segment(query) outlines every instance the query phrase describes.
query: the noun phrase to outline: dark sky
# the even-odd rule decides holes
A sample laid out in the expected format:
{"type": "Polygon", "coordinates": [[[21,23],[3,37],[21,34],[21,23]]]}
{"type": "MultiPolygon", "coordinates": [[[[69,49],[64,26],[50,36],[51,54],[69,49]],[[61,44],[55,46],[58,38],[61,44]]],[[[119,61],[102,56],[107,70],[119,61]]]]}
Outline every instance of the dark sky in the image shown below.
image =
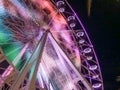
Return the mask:
{"type": "Polygon", "coordinates": [[[68,0],[68,1],[77,13],[80,18],[82,21],[87,31],[94,46],[94,48],[97,54],[102,71],[104,82],[104,84],[105,90],[118,90],[119,87],[120,89],[120,82],[119,84],[116,80],[116,76],[120,75],[120,39],[120,0],[93,0],[92,5],[91,12],[91,16],[89,17],[87,17],[87,11],[86,0],[79,0],[79,3],[78,0],[68,0]]]}

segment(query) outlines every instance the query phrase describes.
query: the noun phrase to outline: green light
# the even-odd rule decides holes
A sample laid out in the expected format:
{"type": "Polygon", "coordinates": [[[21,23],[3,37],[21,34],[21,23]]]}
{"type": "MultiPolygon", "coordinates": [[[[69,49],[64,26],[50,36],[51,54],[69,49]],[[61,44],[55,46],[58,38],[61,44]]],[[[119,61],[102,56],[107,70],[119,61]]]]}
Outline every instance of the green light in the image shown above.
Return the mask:
{"type": "Polygon", "coordinates": [[[12,62],[14,59],[18,54],[20,50],[21,49],[16,46],[12,44],[7,44],[9,45],[3,45],[2,47],[3,51],[9,60],[12,62]]]}
{"type": "MultiPolygon", "coordinates": [[[[0,45],[2,45],[6,43],[8,43],[9,40],[13,38],[11,37],[10,36],[9,32],[6,31],[8,30],[5,30],[4,26],[0,25],[0,45]]],[[[10,35],[12,36],[12,34],[10,35]]],[[[1,24],[1,23],[0,22],[0,24],[1,24]]]]}
{"type": "MultiPolygon", "coordinates": [[[[22,47],[22,45],[18,43],[17,42],[13,44],[11,41],[13,38],[13,36],[10,30],[7,29],[7,28],[3,23],[1,19],[0,20],[0,45],[4,53],[10,62],[12,63],[15,58],[19,53],[22,47]]],[[[21,63],[22,62],[18,62],[16,66],[14,66],[18,69],[20,67],[21,63]]]]}

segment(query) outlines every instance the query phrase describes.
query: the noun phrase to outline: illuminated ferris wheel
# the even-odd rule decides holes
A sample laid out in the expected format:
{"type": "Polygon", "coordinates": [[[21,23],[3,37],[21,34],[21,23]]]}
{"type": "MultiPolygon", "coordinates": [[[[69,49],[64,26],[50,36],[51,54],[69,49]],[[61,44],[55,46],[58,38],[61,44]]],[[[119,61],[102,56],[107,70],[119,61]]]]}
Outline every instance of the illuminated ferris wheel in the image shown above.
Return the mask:
{"type": "Polygon", "coordinates": [[[0,0],[0,90],[103,90],[103,82],[100,68],[99,63],[92,44],[84,27],[81,21],[75,12],[70,5],[67,0],[0,0]]]}

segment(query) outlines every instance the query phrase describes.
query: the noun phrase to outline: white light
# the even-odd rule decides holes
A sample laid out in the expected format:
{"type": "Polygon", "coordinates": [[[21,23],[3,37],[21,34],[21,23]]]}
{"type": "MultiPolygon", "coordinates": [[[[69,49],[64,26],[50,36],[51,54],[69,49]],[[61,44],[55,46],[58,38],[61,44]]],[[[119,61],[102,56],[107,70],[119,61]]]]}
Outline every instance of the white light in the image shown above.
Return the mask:
{"type": "Polygon", "coordinates": [[[4,14],[5,12],[5,7],[4,9],[3,1],[0,0],[0,16],[4,14]]]}
{"type": "Polygon", "coordinates": [[[76,24],[75,23],[71,23],[70,26],[72,28],[76,26],[76,24]]]}
{"type": "Polygon", "coordinates": [[[54,90],[51,84],[50,82],[50,90],[54,90]]]}
{"type": "Polygon", "coordinates": [[[64,12],[65,10],[64,4],[65,5],[64,1],[58,1],[56,4],[57,8],[58,6],[58,11],[60,12],[64,12]]]}
{"type": "Polygon", "coordinates": [[[65,9],[63,6],[61,9],[60,7],[58,11],[62,13],[63,11],[64,13],[65,9]]]}
{"type": "Polygon", "coordinates": [[[55,4],[58,6],[64,5],[65,4],[64,1],[59,1],[55,4]]]}
{"type": "Polygon", "coordinates": [[[84,53],[89,53],[93,50],[90,48],[86,48],[85,50],[84,48],[84,53]]]}
{"type": "Polygon", "coordinates": [[[75,20],[75,17],[73,16],[69,16],[67,20],[69,21],[74,20],[75,20]]]}
{"type": "Polygon", "coordinates": [[[80,42],[78,43],[82,44],[86,41],[83,39],[82,39],[78,41],[80,42]]]}
{"type": "Polygon", "coordinates": [[[88,60],[92,60],[94,58],[91,56],[87,56],[86,60],[87,59],[88,60]]]}
{"type": "Polygon", "coordinates": [[[83,36],[84,36],[84,32],[78,32],[77,35],[78,37],[83,36]]]}
{"type": "Polygon", "coordinates": [[[102,86],[102,84],[100,83],[95,83],[97,84],[93,84],[93,88],[98,88],[102,86]]]}
{"type": "Polygon", "coordinates": [[[92,78],[96,79],[97,77],[98,79],[99,75],[93,75],[92,78]]]}
{"type": "Polygon", "coordinates": [[[97,69],[97,65],[93,65],[88,68],[91,70],[96,70],[97,69]]]}

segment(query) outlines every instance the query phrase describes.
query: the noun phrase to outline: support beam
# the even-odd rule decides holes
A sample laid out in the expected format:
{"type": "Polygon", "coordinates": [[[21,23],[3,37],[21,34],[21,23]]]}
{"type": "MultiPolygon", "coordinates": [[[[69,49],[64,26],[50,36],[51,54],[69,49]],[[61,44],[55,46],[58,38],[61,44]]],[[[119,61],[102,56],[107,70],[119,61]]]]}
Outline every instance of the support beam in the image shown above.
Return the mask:
{"type": "MultiPolygon", "coordinates": [[[[35,89],[30,89],[29,86],[31,87],[32,86],[35,86],[36,72],[38,71],[36,71],[38,67],[40,60],[40,59],[44,45],[46,40],[47,34],[49,32],[45,32],[42,37],[39,41],[37,46],[34,52],[31,56],[30,60],[26,63],[26,65],[23,69],[23,71],[19,74],[17,79],[14,83],[10,90],[19,90],[20,85],[21,85],[24,80],[27,73],[30,69],[36,60],[35,73],[35,75],[34,73],[32,79],[31,77],[30,85],[28,85],[28,89],[29,88],[28,90],[34,90],[35,89]]],[[[33,87],[31,88],[35,88],[33,87]]]]}
{"type": "Polygon", "coordinates": [[[35,88],[35,83],[38,70],[39,65],[41,60],[42,54],[45,44],[47,37],[48,32],[46,32],[45,36],[43,38],[39,44],[40,45],[38,45],[40,50],[38,59],[37,60],[35,68],[33,75],[33,76],[30,81],[29,88],[28,90],[34,90],[35,88]]]}

